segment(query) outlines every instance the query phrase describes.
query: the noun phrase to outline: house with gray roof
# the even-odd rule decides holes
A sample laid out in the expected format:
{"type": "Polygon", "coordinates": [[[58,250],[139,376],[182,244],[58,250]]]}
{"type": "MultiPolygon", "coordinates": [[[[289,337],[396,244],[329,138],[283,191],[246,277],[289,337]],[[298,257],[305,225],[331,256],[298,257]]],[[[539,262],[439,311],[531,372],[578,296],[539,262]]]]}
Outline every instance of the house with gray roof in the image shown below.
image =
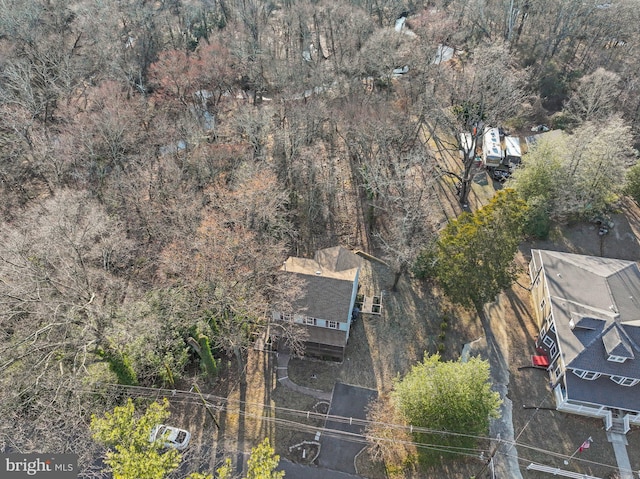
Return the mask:
{"type": "Polygon", "coordinates": [[[274,320],[292,321],[305,327],[307,334],[305,345],[305,354],[342,360],[349,335],[353,311],[355,304],[362,258],[345,248],[338,246],[317,251],[313,259],[290,257],[285,261],[282,270],[295,275],[300,279],[302,292],[293,303],[293,314],[274,312],[274,320]]]}
{"type": "Polygon", "coordinates": [[[640,270],[636,262],[543,250],[532,250],[532,259],[529,265],[531,288],[540,333],[536,342],[539,351],[544,351],[550,361],[548,368],[558,410],[593,417],[603,418],[607,429],[611,428],[614,416],[623,419],[625,431],[633,424],[640,425],[640,270]]]}

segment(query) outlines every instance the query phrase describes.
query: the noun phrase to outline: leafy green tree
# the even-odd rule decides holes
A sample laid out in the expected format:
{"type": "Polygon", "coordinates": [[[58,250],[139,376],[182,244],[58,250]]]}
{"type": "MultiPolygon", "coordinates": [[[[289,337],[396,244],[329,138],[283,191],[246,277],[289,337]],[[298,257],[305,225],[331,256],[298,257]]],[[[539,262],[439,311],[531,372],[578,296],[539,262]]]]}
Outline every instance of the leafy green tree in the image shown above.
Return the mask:
{"type": "Polygon", "coordinates": [[[208,337],[203,334],[198,335],[198,340],[200,347],[200,353],[201,359],[209,379],[213,379],[217,376],[218,370],[218,364],[215,358],[213,357],[208,337]]]}
{"type": "Polygon", "coordinates": [[[275,470],[278,465],[280,457],[276,454],[267,437],[260,444],[251,450],[251,455],[248,461],[248,470],[246,479],[282,479],[285,475],[284,471],[277,471],[275,470]]]}
{"type": "Polygon", "coordinates": [[[419,277],[434,277],[452,301],[466,307],[474,307],[480,314],[484,304],[492,300],[501,291],[510,286],[515,278],[514,257],[521,239],[526,216],[527,206],[514,190],[506,189],[497,193],[488,205],[473,213],[464,213],[447,225],[441,233],[437,241],[429,248],[420,253],[415,270],[419,277]]]}
{"type": "Polygon", "coordinates": [[[636,203],[640,204],[640,163],[630,167],[626,174],[625,188],[624,192],[632,198],[636,203]]]}
{"type": "Polygon", "coordinates": [[[567,140],[566,135],[560,135],[551,139],[540,138],[527,154],[522,166],[516,169],[507,184],[516,190],[523,199],[528,202],[535,197],[548,204],[560,198],[563,178],[562,172],[563,154],[567,148],[567,140]]]}
{"type": "Polygon", "coordinates": [[[605,120],[596,122],[586,122],[572,135],[562,135],[540,140],[528,153],[522,167],[517,169],[508,185],[516,190],[529,204],[537,206],[531,212],[540,212],[541,205],[548,211],[551,219],[562,220],[569,218],[589,218],[604,211],[613,203],[623,191],[625,173],[635,161],[635,153],[632,148],[633,140],[630,128],[621,117],[613,116],[605,120]]]}
{"type": "Polygon", "coordinates": [[[217,478],[218,479],[231,479],[232,477],[233,471],[231,459],[227,458],[226,457],[225,461],[222,466],[221,466],[216,470],[217,478]]]}
{"type": "Polygon", "coordinates": [[[529,207],[525,227],[525,235],[544,239],[549,235],[551,215],[558,209],[553,206],[563,201],[563,191],[569,188],[567,179],[563,172],[563,154],[567,149],[567,139],[564,134],[551,140],[540,139],[527,155],[526,162],[514,172],[507,185],[515,189],[526,202],[529,207]]]}
{"type": "Polygon", "coordinates": [[[424,462],[431,462],[439,456],[455,455],[457,448],[473,448],[476,442],[476,436],[487,435],[490,419],[499,417],[500,398],[498,393],[490,389],[489,362],[475,357],[466,362],[456,361],[441,362],[438,354],[431,356],[425,355],[423,361],[414,366],[405,377],[396,381],[391,397],[393,407],[397,409],[407,422],[414,426],[426,427],[432,430],[445,431],[449,434],[427,433],[414,433],[417,442],[428,444],[437,444],[443,446],[436,451],[425,449],[419,450],[420,459],[424,462]]]}
{"type": "Polygon", "coordinates": [[[101,419],[93,414],[90,426],[94,439],[108,447],[105,462],[111,469],[114,479],[163,479],[178,466],[181,456],[174,448],[163,451],[162,441],[149,442],[149,436],[154,426],[164,422],[169,416],[168,403],[166,399],[161,403],[157,402],[151,403],[142,416],[136,415],[135,408],[132,400],[128,399],[127,404],[113,408],[113,412],[108,412],[101,419]]]}

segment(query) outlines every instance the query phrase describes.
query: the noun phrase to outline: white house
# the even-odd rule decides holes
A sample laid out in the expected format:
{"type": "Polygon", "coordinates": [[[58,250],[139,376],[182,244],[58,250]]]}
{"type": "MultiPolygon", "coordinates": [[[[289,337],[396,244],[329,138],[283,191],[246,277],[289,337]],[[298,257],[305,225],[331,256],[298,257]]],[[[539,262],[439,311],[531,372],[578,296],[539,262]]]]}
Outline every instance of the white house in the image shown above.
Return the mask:
{"type": "Polygon", "coordinates": [[[297,275],[301,279],[302,293],[295,301],[293,307],[294,314],[274,313],[274,320],[285,320],[304,325],[307,329],[308,337],[305,343],[305,354],[342,359],[349,336],[353,310],[355,304],[362,258],[345,248],[338,246],[317,251],[313,259],[290,257],[285,261],[282,270],[297,275]]]}
{"type": "Polygon", "coordinates": [[[529,266],[533,298],[540,330],[536,345],[547,353],[549,361],[549,372],[558,410],[593,417],[603,418],[607,429],[611,428],[614,417],[621,418],[626,432],[632,423],[640,426],[640,270],[636,262],[542,250],[532,250],[532,259],[529,266]]]}

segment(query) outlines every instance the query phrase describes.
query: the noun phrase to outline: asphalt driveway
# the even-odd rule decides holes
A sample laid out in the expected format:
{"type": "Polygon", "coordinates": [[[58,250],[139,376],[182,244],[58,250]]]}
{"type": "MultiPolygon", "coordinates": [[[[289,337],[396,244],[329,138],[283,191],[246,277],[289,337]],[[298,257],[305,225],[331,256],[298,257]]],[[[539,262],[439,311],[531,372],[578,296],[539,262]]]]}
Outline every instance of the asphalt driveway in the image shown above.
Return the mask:
{"type": "MultiPolygon", "coordinates": [[[[346,436],[341,437],[336,433],[330,435],[325,433],[320,437],[321,449],[317,462],[320,467],[350,474],[356,474],[354,462],[355,457],[365,445],[360,438],[350,439],[346,436]]],[[[369,402],[377,397],[377,391],[370,389],[345,384],[337,382],[334,387],[329,413],[329,417],[334,416],[345,418],[366,419],[366,409],[369,402]]],[[[331,430],[343,431],[355,434],[361,434],[364,430],[363,426],[351,424],[347,421],[341,422],[333,420],[327,420],[324,427],[331,430]]]]}
{"type": "Polygon", "coordinates": [[[335,471],[317,467],[298,464],[285,460],[281,459],[278,469],[285,472],[285,478],[288,479],[362,479],[361,477],[343,472],[335,471]]]}

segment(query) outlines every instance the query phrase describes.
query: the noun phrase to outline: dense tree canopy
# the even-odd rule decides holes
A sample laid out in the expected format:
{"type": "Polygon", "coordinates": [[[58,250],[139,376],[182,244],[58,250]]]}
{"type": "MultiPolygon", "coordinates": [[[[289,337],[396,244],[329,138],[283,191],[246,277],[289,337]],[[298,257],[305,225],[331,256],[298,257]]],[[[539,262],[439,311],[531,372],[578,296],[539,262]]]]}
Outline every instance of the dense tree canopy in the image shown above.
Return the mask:
{"type": "Polygon", "coordinates": [[[490,203],[473,213],[464,213],[447,225],[441,232],[435,243],[421,253],[416,264],[416,273],[422,277],[433,277],[442,287],[445,293],[453,302],[480,310],[486,302],[493,300],[498,293],[512,284],[515,276],[513,260],[522,237],[526,211],[526,205],[513,190],[506,189],[497,193],[490,203]]]}
{"type": "Polygon", "coordinates": [[[92,416],[91,427],[95,440],[110,448],[106,453],[105,463],[111,468],[114,479],[164,479],[167,475],[178,467],[181,456],[177,450],[170,448],[164,451],[161,439],[150,443],[149,438],[154,426],[164,423],[169,416],[168,404],[166,400],[162,403],[154,402],[149,405],[144,414],[136,415],[134,403],[130,398],[125,405],[116,407],[112,412],[107,412],[104,417],[92,416]]]}
{"type": "MultiPolygon", "coordinates": [[[[414,440],[428,447],[417,449],[419,457],[424,461],[431,462],[436,458],[455,454],[475,445],[479,436],[484,436],[488,433],[489,419],[499,417],[498,411],[501,401],[498,393],[491,390],[489,379],[489,363],[478,358],[472,358],[467,362],[455,361],[441,362],[439,355],[425,356],[423,361],[415,365],[408,374],[396,382],[390,398],[390,405],[408,425],[424,427],[434,432],[414,432],[414,440]]],[[[385,425],[374,425],[369,432],[380,442],[381,431],[384,437],[385,425]]],[[[382,447],[403,447],[400,445],[388,444],[382,447]]],[[[402,433],[395,432],[395,438],[402,437],[402,433]]],[[[391,436],[387,441],[393,442],[391,436]]]]}
{"type": "Polygon", "coordinates": [[[284,472],[275,470],[279,463],[280,456],[276,455],[274,449],[270,446],[269,438],[265,438],[262,442],[251,450],[251,455],[248,461],[248,471],[245,479],[281,479],[285,476],[284,472]]]}
{"type": "MultiPolygon", "coordinates": [[[[90,425],[95,440],[107,447],[105,462],[111,470],[114,479],[164,479],[179,466],[182,456],[179,451],[173,448],[166,448],[160,436],[153,442],[149,441],[151,432],[155,426],[166,422],[170,415],[168,410],[169,404],[166,399],[162,402],[152,402],[143,413],[137,413],[134,402],[129,398],[125,405],[116,407],[110,412],[106,412],[102,418],[93,414],[90,425]]],[[[279,457],[269,443],[269,439],[265,438],[261,443],[252,449],[247,465],[246,479],[282,479],[286,473],[275,470],[279,463],[279,457]]],[[[233,477],[231,462],[228,458],[216,471],[218,479],[229,479],[233,477]]],[[[193,472],[185,479],[212,479],[213,475],[193,472]]]]}
{"type": "Polygon", "coordinates": [[[635,153],[632,147],[631,128],[619,117],[610,117],[602,121],[585,123],[571,134],[562,134],[542,139],[531,148],[522,167],[517,169],[508,183],[530,204],[544,205],[552,219],[581,218],[590,218],[605,211],[609,205],[615,202],[624,190],[624,180],[627,169],[635,163],[635,153]]]}
{"type": "MultiPolygon", "coordinates": [[[[0,440],[26,452],[40,450],[77,452],[83,472],[95,462],[88,417],[112,409],[114,398],[98,399],[93,392],[104,381],[164,387],[203,373],[194,346],[208,344],[207,369],[210,377],[233,356],[241,371],[252,340],[269,327],[299,352],[302,338],[296,329],[269,323],[271,309],[285,311],[301,288],[277,271],[288,255],[310,257],[316,249],[340,244],[378,255],[394,269],[392,289],[443,222],[452,220],[435,248],[421,258],[455,301],[478,306],[510,282],[512,253],[520,214],[515,199],[499,215],[493,206],[453,221],[462,208],[451,199],[442,172],[461,181],[463,204],[473,192],[473,151],[460,163],[456,138],[482,120],[488,126],[504,126],[523,138],[536,123],[567,127],[567,143],[532,150],[512,183],[539,218],[541,213],[561,220],[607,207],[621,194],[622,179],[635,157],[629,147],[640,143],[640,49],[635,41],[640,15],[636,0],[594,3],[572,0],[488,2],[467,0],[289,1],[4,0],[0,9],[0,400],[0,440]],[[395,28],[399,15],[409,12],[403,28],[395,28]]],[[[631,193],[636,182],[636,167],[627,176],[631,193]]]]}

